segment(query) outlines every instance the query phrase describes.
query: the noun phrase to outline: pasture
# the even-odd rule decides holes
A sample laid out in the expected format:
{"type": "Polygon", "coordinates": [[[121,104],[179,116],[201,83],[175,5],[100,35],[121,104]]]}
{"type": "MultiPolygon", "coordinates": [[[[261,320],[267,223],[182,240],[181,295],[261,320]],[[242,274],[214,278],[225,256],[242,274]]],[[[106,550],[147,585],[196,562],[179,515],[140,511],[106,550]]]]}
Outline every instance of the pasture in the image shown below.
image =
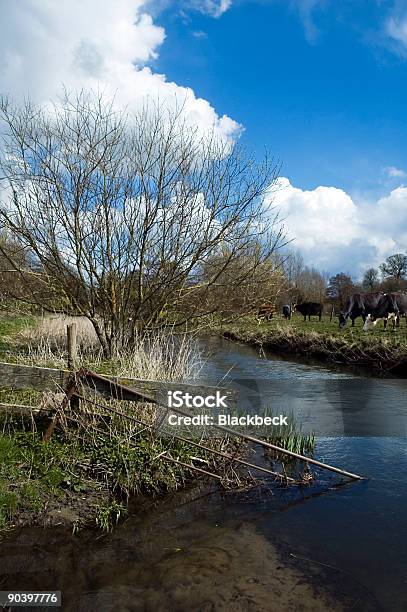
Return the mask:
{"type": "Polygon", "coordinates": [[[320,322],[317,316],[311,317],[311,321],[303,321],[303,316],[299,313],[294,313],[289,320],[285,319],[281,314],[277,314],[271,320],[258,322],[257,318],[248,316],[241,318],[237,324],[237,327],[243,326],[247,331],[264,333],[277,331],[281,329],[294,330],[307,333],[311,332],[319,334],[341,338],[349,342],[379,342],[384,341],[405,343],[407,349],[407,326],[405,318],[401,318],[399,327],[393,333],[393,327],[390,321],[388,325],[387,331],[384,331],[382,321],[378,322],[376,326],[371,330],[367,332],[363,332],[363,320],[359,317],[355,322],[355,327],[352,328],[350,319],[348,320],[346,326],[341,330],[338,323],[338,316],[334,315],[331,322],[329,314],[323,314],[320,322]]]}
{"type": "Polygon", "coordinates": [[[330,315],[324,314],[320,322],[317,317],[312,317],[310,321],[304,321],[302,315],[294,313],[289,321],[279,314],[268,321],[259,321],[255,316],[247,316],[223,326],[220,332],[227,338],[263,347],[278,353],[291,354],[305,358],[312,357],[328,363],[346,364],[365,367],[379,374],[390,372],[403,376],[407,374],[407,334],[406,319],[402,318],[399,326],[394,332],[391,322],[384,331],[382,320],[370,331],[364,333],[362,319],[358,318],[353,329],[349,320],[344,329],[340,330],[337,316],[330,321],[330,315]]]}
{"type": "Polygon", "coordinates": [[[287,324],[298,330],[306,332],[312,331],[321,334],[340,337],[350,342],[375,342],[385,340],[405,343],[407,348],[407,333],[406,318],[400,319],[400,326],[393,332],[392,322],[388,323],[387,331],[384,331],[382,321],[378,322],[376,326],[368,332],[363,332],[363,320],[359,317],[355,322],[355,327],[352,328],[350,319],[341,331],[339,327],[337,315],[330,322],[330,316],[326,314],[323,315],[320,323],[317,317],[311,317],[311,321],[303,321],[302,315],[294,313],[290,319],[286,321],[283,317],[278,315],[274,320],[270,322],[270,327],[287,324]]]}

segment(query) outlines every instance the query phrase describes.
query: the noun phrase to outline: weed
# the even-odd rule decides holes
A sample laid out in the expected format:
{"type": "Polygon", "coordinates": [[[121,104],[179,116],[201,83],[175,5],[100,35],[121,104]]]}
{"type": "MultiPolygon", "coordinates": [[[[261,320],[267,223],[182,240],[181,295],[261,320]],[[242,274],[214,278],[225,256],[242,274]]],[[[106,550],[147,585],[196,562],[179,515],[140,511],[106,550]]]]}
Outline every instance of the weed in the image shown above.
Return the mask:
{"type": "Polygon", "coordinates": [[[104,531],[108,532],[112,530],[113,528],[126,513],[126,507],[121,503],[113,499],[104,504],[100,505],[96,507],[96,513],[95,520],[97,525],[104,531]]]}

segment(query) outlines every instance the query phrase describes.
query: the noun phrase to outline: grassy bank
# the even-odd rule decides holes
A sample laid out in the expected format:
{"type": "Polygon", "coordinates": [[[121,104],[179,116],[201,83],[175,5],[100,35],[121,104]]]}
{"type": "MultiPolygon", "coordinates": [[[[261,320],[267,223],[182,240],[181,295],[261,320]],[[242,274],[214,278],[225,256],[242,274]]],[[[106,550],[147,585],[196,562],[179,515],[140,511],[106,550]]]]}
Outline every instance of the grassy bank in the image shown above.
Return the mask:
{"type": "Polygon", "coordinates": [[[399,328],[394,332],[390,324],[385,332],[381,321],[372,332],[364,332],[362,328],[363,324],[361,320],[357,320],[354,329],[349,324],[343,330],[339,330],[337,318],[330,322],[328,317],[324,317],[320,323],[317,319],[304,322],[302,316],[294,315],[289,322],[278,316],[269,322],[258,323],[254,317],[246,317],[223,326],[215,326],[214,330],[229,339],[254,345],[283,354],[313,358],[332,364],[342,364],[369,368],[377,373],[389,372],[403,376],[407,374],[407,331],[404,318],[399,328]]]}
{"type": "MultiPolygon", "coordinates": [[[[197,456],[196,448],[182,442],[153,435],[151,430],[119,417],[113,417],[95,425],[91,417],[82,419],[79,423],[59,424],[50,441],[43,443],[43,434],[50,421],[45,418],[41,421],[7,415],[0,413],[0,530],[15,525],[27,525],[68,524],[74,528],[90,523],[109,530],[125,512],[130,495],[144,494],[157,495],[179,488],[196,476],[194,472],[174,463],[158,460],[163,451],[185,463],[193,464],[197,456]]],[[[112,362],[103,359],[92,330],[86,321],[78,321],[78,334],[81,364],[99,372],[125,376],[169,380],[194,379],[201,366],[201,357],[193,343],[186,341],[175,343],[158,339],[141,343],[130,353],[122,354],[112,362]]],[[[0,360],[47,367],[65,368],[67,360],[65,331],[67,320],[4,315],[0,315],[0,360]]],[[[60,405],[64,394],[42,393],[32,389],[20,390],[5,386],[0,391],[0,402],[36,406],[50,404],[60,405]]],[[[146,420],[154,418],[151,405],[121,402],[120,409],[146,420]]],[[[200,460],[213,468],[213,459],[200,452],[200,460]]],[[[112,408],[114,403],[99,399],[106,408],[112,408]]]]}
{"type": "MultiPolygon", "coordinates": [[[[159,435],[148,426],[141,425],[139,421],[152,425],[156,418],[156,407],[151,404],[113,401],[90,392],[90,402],[84,404],[90,411],[68,412],[61,418],[50,440],[45,443],[42,436],[49,424],[49,418],[44,417],[40,420],[0,414],[0,530],[15,525],[45,525],[66,524],[75,529],[91,524],[108,531],[126,512],[128,498],[139,494],[156,495],[184,487],[188,483],[204,476],[196,468],[220,475],[225,486],[240,486],[248,482],[249,475],[236,470],[236,464],[222,454],[214,455],[206,450],[168,436],[159,435]]],[[[193,340],[186,336],[176,339],[164,335],[147,340],[140,338],[133,350],[125,352],[113,360],[104,359],[93,331],[86,320],[77,320],[80,365],[102,374],[167,381],[196,380],[205,360],[193,340]]],[[[66,318],[8,317],[0,317],[0,360],[22,364],[65,369],[67,361],[66,342],[66,318]]],[[[0,402],[58,408],[61,404],[64,394],[0,387],[0,402]]],[[[299,452],[312,452],[314,445],[313,437],[304,436],[291,421],[290,426],[273,437],[272,442],[299,452]]],[[[243,458],[247,454],[248,446],[232,436],[228,438],[211,438],[203,440],[205,446],[243,458]]]]}
{"type": "Polygon", "coordinates": [[[180,487],[191,478],[191,474],[181,468],[175,469],[171,463],[153,461],[164,451],[171,452],[186,463],[191,461],[192,450],[187,445],[150,437],[147,433],[138,435],[137,444],[128,444],[116,434],[109,437],[105,435],[96,436],[82,432],[57,432],[49,442],[43,443],[41,431],[21,431],[21,425],[9,421],[0,436],[0,529],[15,525],[45,525],[66,524],[76,528],[81,526],[95,524],[108,531],[125,513],[129,496],[142,493],[151,494],[160,494],[180,487]]]}

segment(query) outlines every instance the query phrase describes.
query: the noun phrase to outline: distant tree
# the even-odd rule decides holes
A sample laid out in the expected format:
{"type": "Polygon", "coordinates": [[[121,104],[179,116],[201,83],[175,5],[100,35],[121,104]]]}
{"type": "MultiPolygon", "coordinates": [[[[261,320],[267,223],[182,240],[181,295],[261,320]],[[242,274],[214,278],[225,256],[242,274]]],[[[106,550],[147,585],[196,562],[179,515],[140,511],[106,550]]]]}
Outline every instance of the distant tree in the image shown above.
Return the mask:
{"type": "Polygon", "coordinates": [[[380,290],[386,293],[401,291],[407,291],[407,279],[403,278],[398,278],[393,276],[389,276],[383,280],[380,284],[380,290]]]}
{"type": "Polygon", "coordinates": [[[398,279],[406,277],[407,271],[407,255],[402,254],[398,253],[388,257],[384,263],[380,265],[380,269],[384,277],[393,277],[398,279]]]}
{"type": "Polygon", "coordinates": [[[296,280],[297,301],[310,301],[323,302],[326,294],[327,285],[326,280],[320,272],[314,268],[305,267],[299,274],[296,280]]]}
{"type": "Polygon", "coordinates": [[[289,283],[295,284],[300,274],[304,271],[305,267],[304,260],[301,254],[297,251],[294,250],[289,252],[283,260],[283,265],[284,273],[286,278],[289,283]]]}
{"type": "Polygon", "coordinates": [[[378,288],[379,282],[379,273],[377,269],[373,268],[368,268],[363,277],[362,285],[364,289],[369,291],[373,291],[378,288]]]}
{"type": "Polygon", "coordinates": [[[354,292],[356,288],[354,283],[352,279],[349,274],[343,273],[339,273],[329,279],[329,283],[326,294],[330,300],[338,302],[341,307],[343,306],[347,298],[354,292]]]}
{"type": "Polygon", "coordinates": [[[286,281],[278,258],[272,257],[253,267],[254,261],[258,256],[258,245],[254,241],[239,258],[235,258],[232,264],[225,265],[230,255],[229,251],[226,247],[222,253],[207,259],[197,271],[196,284],[185,291],[178,301],[178,310],[191,309],[191,301],[195,301],[208,312],[216,312],[220,316],[227,318],[241,312],[248,313],[258,309],[264,304],[275,304],[280,294],[286,287],[286,281]],[[214,277],[218,280],[207,289],[207,281],[214,277]]]}

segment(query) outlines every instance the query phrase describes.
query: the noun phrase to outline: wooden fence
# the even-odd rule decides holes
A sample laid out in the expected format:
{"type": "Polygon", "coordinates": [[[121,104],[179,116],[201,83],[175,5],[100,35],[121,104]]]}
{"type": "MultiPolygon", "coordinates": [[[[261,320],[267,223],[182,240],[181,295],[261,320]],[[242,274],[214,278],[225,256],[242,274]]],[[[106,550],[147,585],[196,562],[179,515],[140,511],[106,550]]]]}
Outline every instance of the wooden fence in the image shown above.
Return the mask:
{"type": "MultiPolygon", "coordinates": [[[[60,406],[52,408],[14,404],[0,403],[0,411],[4,413],[51,417],[51,422],[43,439],[48,440],[55,427],[59,414],[65,411],[69,406],[82,400],[98,405],[81,395],[80,388],[87,387],[106,397],[120,401],[160,403],[157,397],[159,391],[176,390],[196,396],[215,395],[218,390],[227,397],[228,407],[232,411],[236,405],[236,394],[234,390],[216,386],[197,385],[179,382],[159,381],[112,376],[106,377],[82,368],[76,371],[47,368],[8,363],[0,363],[0,387],[8,387],[14,389],[31,389],[42,391],[60,392],[64,395],[60,406]]],[[[364,480],[362,476],[325,464],[312,458],[285,449],[266,441],[220,425],[209,425],[226,435],[239,437],[252,444],[257,445],[339,474],[355,480],[364,480]]],[[[76,329],[71,325],[67,335],[68,363],[72,369],[76,364],[76,329]]],[[[233,461],[286,480],[293,483],[293,479],[260,466],[256,466],[236,457],[227,456],[233,461]]],[[[222,454],[188,438],[187,443],[217,454],[222,454]]],[[[186,467],[219,479],[219,475],[211,473],[192,465],[186,467]]],[[[183,411],[172,408],[169,410],[182,416],[191,416],[183,411]]],[[[164,453],[162,459],[184,464],[164,453]]],[[[118,412],[122,417],[137,420],[131,416],[118,412]]],[[[138,421],[142,426],[147,424],[138,421]]]]}
{"type": "MultiPolygon", "coordinates": [[[[221,387],[177,382],[171,382],[143,379],[127,378],[109,375],[109,379],[90,372],[82,371],[81,382],[94,389],[102,395],[120,400],[133,401],[155,401],[156,394],[164,388],[170,391],[180,390],[183,394],[188,392],[194,395],[212,395],[218,391],[227,396],[229,406],[233,408],[236,404],[236,394],[233,390],[221,387]],[[115,393],[114,389],[121,389],[115,393]]],[[[75,375],[72,371],[8,363],[0,363],[0,387],[10,387],[16,389],[32,389],[40,391],[47,391],[64,393],[75,375]]],[[[18,411],[18,405],[2,403],[0,407],[4,412],[9,408],[12,413],[18,411]]],[[[20,406],[22,412],[26,412],[26,408],[32,411],[32,407],[20,406]]]]}

